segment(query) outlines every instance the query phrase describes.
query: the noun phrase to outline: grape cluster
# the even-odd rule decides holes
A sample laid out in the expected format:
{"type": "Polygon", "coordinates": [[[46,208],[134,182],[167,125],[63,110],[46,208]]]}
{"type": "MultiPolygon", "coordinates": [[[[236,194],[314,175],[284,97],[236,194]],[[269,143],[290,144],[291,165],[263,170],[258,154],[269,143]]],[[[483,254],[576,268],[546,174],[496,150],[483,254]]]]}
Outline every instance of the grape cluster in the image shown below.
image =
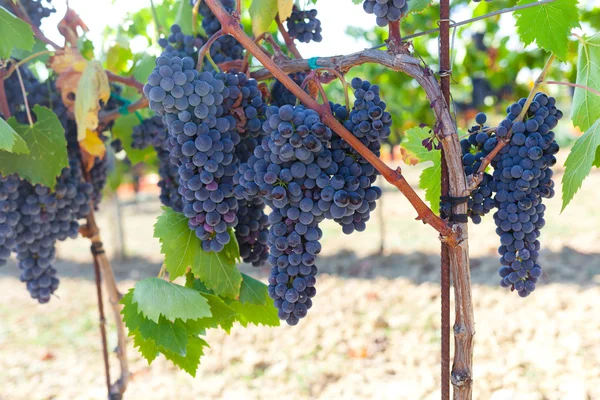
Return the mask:
{"type": "Polygon", "coordinates": [[[363,9],[369,14],[376,14],[376,22],[378,26],[383,27],[387,26],[392,21],[397,21],[407,14],[409,6],[408,3],[409,0],[365,0],[363,4],[363,9]]]}
{"type": "Polygon", "coordinates": [[[318,12],[316,9],[305,11],[301,11],[295,6],[290,16],[287,20],[287,27],[290,36],[304,43],[308,43],[312,41],[317,42],[322,42],[322,37],[321,33],[322,29],[320,20],[316,18],[318,12]]]}
{"type": "Polygon", "coordinates": [[[321,190],[316,181],[323,171],[332,165],[332,159],[326,146],[333,136],[331,130],[321,122],[317,113],[313,110],[286,105],[282,107],[271,106],[267,110],[263,129],[267,135],[254,150],[254,155],[249,158],[247,163],[242,163],[236,176],[236,196],[241,199],[252,199],[258,194],[272,209],[267,221],[272,225],[268,234],[269,262],[272,266],[269,282],[269,292],[279,310],[279,317],[294,325],[305,316],[312,303],[309,299],[315,295],[316,256],[321,250],[320,240],[322,233],[317,224],[324,219],[325,202],[320,206],[321,190]]]}
{"type": "Polygon", "coordinates": [[[239,244],[240,254],[244,262],[252,264],[254,266],[261,266],[267,260],[268,254],[268,231],[269,227],[268,216],[264,213],[265,204],[259,197],[255,197],[251,200],[238,200],[239,205],[237,213],[238,223],[235,229],[236,238],[239,244]]]}
{"type": "MultiPolygon", "coordinates": [[[[332,182],[332,187],[337,190],[343,180],[342,195],[336,192],[331,209],[326,214],[326,218],[332,218],[342,226],[344,233],[349,234],[355,231],[364,231],[371,212],[375,209],[377,200],[381,197],[382,193],[381,189],[373,185],[377,177],[378,173],[371,164],[338,135],[334,134],[331,142],[334,176],[336,180],[332,182]]],[[[355,101],[352,109],[349,114],[345,107],[331,103],[333,114],[342,122],[345,127],[376,155],[380,154],[381,142],[389,137],[391,130],[391,115],[386,110],[386,104],[380,98],[379,87],[359,78],[354,78],[351,83],[354,90],[355,101]]],[[[325,200],[329,198],[331,191],[328,187],[325,191],[325,200]]]]}
{"type": "MultiPolygon", "coordinates": [[[[497,138],[488,134],[489,127],[485,125],[487,119],[486,115],[479,112],[476,116],[476,125],[470,129],[468,138],[462,139],[460,143],[462,151],[462,162],[464,167],[465,175],[469,176],[477,173],[482,164],[482,160],[495,148],[498,142],[497,138]]],[[[491,175],[484,171],[482,180],[476,189],[472,191],[467,202],[468,210],[467,214],[475,224],[479,224],[484,216],[495,208],[495,202],[493,198],[493,193],[496,187],[496,183],[491,175]]],[[[447,203],[443,209],[445,216],[450,214],[450,205],[447,203]]]]}
{"type": "Polygon", "coordinates": [[[16,233],[15,228],[20,219],[20,215],[17,211],[17,202],[19,194],[18,190],[20,185],[20,179],[15,175],[4,176],[0,175],[0,266],[6,265],[7,261],[10,257],[11,251],[16,245],[16,233]]]}
{"type": "Polygon", "coordinates": [[[228,228],[236,227],[237,221],[238,200],[233,196],[233,176],[238,168],[234,149],[240,142],[240,132],[248,136],[256,135],[262,124],[260,113],[264,108],[257,82],[240,73],[229,74],[210,72],[197,73],[191,58],[161,56],[157,60],[157,66],[150,76],[143,92],[150,98],[150,107],[163,117],[169,131],[168,146],[171,162],[178,166],[179,178],[179,192],[183,200],[183,212],[189,219],[189,225],[201,240],[204,251],[221,251],[230,239],[228,228]]]}
{"type": "MultiPolygon", "coordinates": [[[[221,24],[215,16],[212,11],[205,2],[201,2],[199,6],[198,12],[202,17],[202,26],[204,30],[207,35],[211,36],[215,33],[221,29],[221,24]]],[[[230,13],[235,9],[235,0],[224,0],[220,2],[224,8],[230,13]]],[[[202,0],[191,0],[190,2],[193,7],[196,2],[202,0]]]]}
{"type": "Polygon", "coordinates": [[[158,185],[161,190],[160,199],[162,204],[175,210],[181,212],[183,208],[181,197],[178,192],[178,179],[179,175],[177,165],[170,162],[170,152],[167,147],[168,132],[160,116],[154,116],[154,117],[143,120],[141,124],[136,126],[133,130],[132,135],[132,147],[138,149],[143,149],[150,146],[154,147],[157,155],[159,165],[158,170],[160,179],[158,185]]]}
{"type": "MultiPolygon", "coordinates": [[[[24,10],[31,20],[32,23],[39,28],[41,24],[41,20],[49,16],[56,11],[52,5],[50,0],[21,0],[20,3],[24,10]]],[[[0,6],[8,10],[12,11],[11,5],[14,4],[13,0],[0,0],[0,6]]]]}
{"type": "MultiPolygon", "coordinates": [[[[271,104],[276,106],[281,107],[285,105],[295,105],[297,101],[297,97],[278,80],[275,80],[272,86],[271,91],[271,104]]],[[[300,86],[303,82],[306,77],[306,73],[302,72],[299,72],[288,75],[296,84],[300,86]]]]}
{"type": "Polygon", "coordinates": [[[552,167],[556,162],[555,155],[559,149],[553,130],[563,113],[555,107],[555,99],[539,92],[528,108],[523,121],[514,122],[526,103],[526,99],[522,99],[507,108],[507,118],[502,121],[496,132],[496,136],[504,138],[512,131],[509,144],[502,148],[492,162],[494,169],[493,177],[496,182],[496,193],[495,198],[498,208],[494,218],[501,244],[499,248],[501,266],[499,273],[502,278],[501,285],[516,290],[521,297],[525,297],[535,290],[535,284],[542,274],[542,270],[538,262],[540,244],[539,240],[540,230],[545,224],[544,216],[545,206],[541,200],[555,196],[552,167]]]}
{"type": "Polygon", "coordinates": [[[162,148],[167,140],[168,134],[160,116],[155,116],[144,120],[138,125],[134,127],[132,134],[132,147],[136,149],[143,149],[150,146],[155,147],[162,148]]]}
{"type": "Polygon", "coordinates": [[[196,37],[189,35],[185,35],[178,24],[173,24],[170,29],[171,34],[166,38],[159,39],[158,43],[164,49],[161,55],[169,58],[175,56],[182,58],[187,56],[190,57],[198,52],[204,43],[204,40],[200,37],[196,37]]]}
{"type": "MultiPolygon", "coordinates": [[[[268,218],[265,212],[265,205],[262,199],[257,195],[253,197],[244,198],[241,195],[238,201],[239,206],[237,214],[238,222],[235,231],[240,250],[240,255],[244,261],[257,267],[262,266],[267,259],[268,253],[267,240],[269,227],[268,218]]],[[[264,131],[261,129],[254,131],[239,129],[241,136],[240,142],[235,148],[235,153],[240,163],[246,163],[253,154],[256,147],[260,145],[259,141],[264,137],[264,131]]],[[[264,119],[265,107],[261,106],[257,111],[257,115],[264,119]]],[[[250,112],[250,116],[253,116],[254,111],[246,107],[250,112]]],[[[234,194],[236,189],[241,189],[241,187],[234,187],[234,194]]],[[[245,113],[246,118],[249,115],[245,113]]]]}
{"type": "Polygon", "coordinates": [[[52,267],[55,257],[55,244],[57,240],[64,240],[77,237],[79,230],[78,219],[82,218],[89,213],[90,201],[93,190],[92,185],[83,181],[79,159],[74,157],[69,160],[69,167],[64,169],[59,177],[53,191],[42,185],[33,185],[26,181],[21,181],[17,200],[17,212],[20,217],[15,229],[16,233],[16,245],[15,249],[19,263],[19,267],[22,271],[20,279],[25,282],[30,295],[41,303],[48,302],[52,293],[58,288],[59,281],[56,277],[56,270],[52,267]]]}

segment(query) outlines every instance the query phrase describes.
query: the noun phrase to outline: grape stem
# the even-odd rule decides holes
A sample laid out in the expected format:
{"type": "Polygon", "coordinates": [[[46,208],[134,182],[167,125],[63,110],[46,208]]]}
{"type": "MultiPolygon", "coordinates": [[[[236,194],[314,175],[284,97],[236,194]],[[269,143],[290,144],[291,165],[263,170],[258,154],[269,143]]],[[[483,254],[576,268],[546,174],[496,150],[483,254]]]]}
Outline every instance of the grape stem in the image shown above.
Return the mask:
{"type": "MultiPolygon", "coordinates": [[[[341,123],[333,116],[327,104],[318,103],[301,89],[285,72],[281,70],[269,56],[265,54],[241,28],[238,21],[227,12],[218,0],[204,0],[221,24],[223,31],[233,36],[289,90],[306,106],[318,112],[321,117],[322,122],[331,128],[347,142],[379,171],[385,179],[400,190],[406,197],[418,213],[417,219],[421,220],[440,232],[444,240],[454,245],[459,242],[460,230],[457,226],[456,230],[436,215],[432,211],[416,193],[403,176],[399,167],[395,171],[389,167],[373,153],[357,138],[345,129],[341,123]]],[[[428,87],[434,84],[437,89],[435,94],[430,93],[435,99],[443,102],[437,81],[430,70],[426,77],[423,69],[417,64],[411,71],[425,82],[428,87]]],[[[446,129],[448,136],[453,132],[456,137],[453,123],[445,105],[448,121],[442,124],[446,129]]],[[[462,183],[455,186],[466,190],[465,176],[461,171],[462,183]]],[[[457,138],[454,150],[459,158],[455,161],[459,162],[460,147],[457,138]]],[[[451,143],[446,138],[444,142],[451,143]]]]}
{"type": "Polygon", "coordinates": [[[393,54],[409,53],[406,45],[402,43],[402,37],[400,31],[400,20],[396,21],[390,21],[388,26],[389,30],[389,38],[387,42],[387,49],[393,54]]]}
{"type": "Polygon", "coordinates": [[[579,88],[589,91],[594,94],[598,96],[600,96],[600,91],[597,90],[590,87],[573,83],[569,82],[548,81],[543,82],[546,84],[553,85],[563,85],[572,87],[579,88]]]}
{"type": "Polygon", "coordinates": [[[339,79],[342,84],[345,98],[345,103],[346,109],[349,113],[351,109],[350,105],[349,94],[350,86],[346,80],[345,81],[344,75],[335,69],[331,68],[320,68],[316,70],[319,71],[323,70],[329,72],[333,74],[339,79]]]}
{"type": "MultiPolygon", "coordinates": [[[[499,140],[494,149],[485,157],[481,161],[481,165],[478,171],[469,180],[469,186],[470,190],[475,190],[482,180],[484,175],[485,170],[495,156],[499,153],[501,149],[509,143],[512,135],[512,130],[509,130],[506,136],[503,140],[499,140]]],[[[544,82],[547,75],[555,58],[553,53],[548,59],[543,69],[534,84],[524,104],[521,112],[513,122],[513,124],[517,122],[522,122],[539,88],[544,82]]]]}
{"type": "MultiPolygon", "coordinates": [[[[107,123],[113,121],[122,115],[119,109],[109,111],[101,112],[99,115],[99,119],[100,123],[106,124],[107,123]]],[[[139,100],[129,105],[127,108],[128,113],[133,113],[138,110],[148,107],[149,103],[148,99],[144,96],[139,100]]]]}
{"type": "Polygon", "coordinates": [[[194,38],[197,34],[197,29],[198,21],[197,23],[198,16],[198,12],[200,4],[202,0],[197,0],[193,7],[192,12],[192,31],[194,38]]]}
{"type": "MultiPolygon", "coordinates": [[[[157,39],[160,38],[160,33],[164,33],[164,29],[160,23],[159,20],[157,12],[153,0],[150,0],[151,9],[155,26],[156,28],[157,39]]],[[[193,29],[195,30],[196,23],[193,24],[193,29]]]]}
{"type": "Polygon", "coordinates": [[[22,59],[17,62],[16,60],[11,60],[12,64],[10,70],[9,68],[6,74],[5,74],[3,79],[8,79],[17,68],[26,63],[36,58],[46,54],[53,54],[56,52],[53,50],[45,50],[47,51],[43,51],[36,53],[32,54],[22,59]]]}
{"type": "MultiPolygon", "coordinates": [[[[216,65],[212,59],[210,55],[210,48],[215,41],[226,33],[222,31],[224,30],[219,30],[213,34],[202,47],[198,52],[198,58],[197,65],[196,69],[201,72],[203,67],[204,58],[206,57],[213,67],[216,72],[221,71],[216,65]]],[[[200,0],[196,3],[199,4],[200,0]]]]}
{"type": "Polygon", "coordinates": [[[135,79],[133,76],[128,77],[124,77],[113,73],[107,70],[106,69],[106,73],[109,80],[113,82],[117,82],[134,88],[139,92],[141,93],[143,90],[144,84],[135,79]]]}
{"type": "Polygon", "coordinates": [[[34,125],[32,120],[30,108],[28,103],[27,94],[19,67],[18,68],[17,66],[16,71],[19,81],[24,101],[25,108],[28,120],[30,127],[34,125]]]}
{"type": "Polygon", "coordinates": [[[287,31],[283,25],[283,24],[278,14],[276,17],[276,21],[279,31],[281,34],[288,49],[296,59],[303,59],[295,44],[293,39],[292,39],[287,31]]]}

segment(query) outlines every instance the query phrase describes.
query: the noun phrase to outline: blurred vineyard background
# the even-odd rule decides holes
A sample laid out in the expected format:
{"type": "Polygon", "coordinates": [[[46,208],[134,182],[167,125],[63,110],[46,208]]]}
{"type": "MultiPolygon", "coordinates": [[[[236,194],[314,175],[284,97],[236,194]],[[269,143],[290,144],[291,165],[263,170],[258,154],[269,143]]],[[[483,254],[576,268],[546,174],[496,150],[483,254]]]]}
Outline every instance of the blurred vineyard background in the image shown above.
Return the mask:
{"type": "MultiPolygon", "coordinates": [[[[160,358],[150,368],[131,346],[127,349],[133,374],[126,398],[135,399],[432,399],[439,398],[439,243],[434,230],[414,220],[415,212],[398,192],[381,182],[385,194],[366,232],[346,237],[333,223],[326,223],[314,311],[297,327],[234,329],[230,336],[215,334],[195,380],[160,358]]],[[[499,244],[490,218],[470,231],[476,321],[475,398],[499,400],[600,399],[600,214],[597,210],[600,173],[594,170],[570,206],[561,214],[560,189],[548,205],[541,260],[546,272],[536,293],[525,300],[499,287],[497,248],[499,244]]],[[[92,264],[87,240],[81,238],[59,245],[56,267],[62,281],[57,297],[43,307],[32,301],[18,278],[19,272],[14,261],[0,272],[0,399],[102,399],[105,391],[92,264]]],[[[120,116],[112,130],[113,138],[120,140],[124,150],[108,153],[113,169],[98,222],[123,293],[141,278],[157,275],[162,263],[158,242],[153,236],[153,225],[160,210],[154,152],[131,149],[131,129],[151,112],[143,109],[139,115],[120,116]]],[[[502,15],[455,29],[452,92],[458,126],[466,132],[478,110],[487,112],[493,122],[499,122],[506,105],[527,94],[544,62],[544,52],[522,48],[515,35],[512,16],[502,15]]],[[[90,26],[89,38],[80,43],[85,52],[93,52],[114,73],[130,74],[143,81],[151,69],[159,49],[155,39],[159,34],[148,1],[100,0],[93,2],[71,0],[70,4],[90,26]]],[[[382,155],[390,165],[401,166],[409,182],[416,187],[423,166],[406,166],[401,148],[403,132],[419,124],[433,125],[434,117],[420,88],[405,75],[366,65],[351,70],[348,80],[357,75],[381,86],[381,94],[394,118],[393,134],[382,155]]],[[[323,27],[323,43],[298,46],[304,58],[347,53],[382,44],[388,35],[349,0],[322,0],[316,4],[323,27]]],[[[453,19],[459,21],[515,5],[516,1],[471,2],[453,1],[453,19]]],[[[155,1],[162,32],[181,15],[190,15],[188,1],[155,1]]],[[[439,10],[435,4],[422,14],[410,16],[402,25],[404,35],[435,27],[439,10]]],[[[413,39],[414,50],[433,70],[437,70],[437,40],[434,34],[413,39]]],[[[600,30],[600,9],[593,0],[581,0],[584,11],[581,33],[600,30]]],[[[566,117],[557,128],[557,140],[566,149],[580,134],[566,117]]],[[[545,87],[568,116],[572,91],[564,86],[545,87]]],[[[558,63],[548,78],[557,81],[574,81],[575,70],[558,63]]],[[[326,87],[329,99],[343,102],[342,86],[334,82],[326,87]]],[[[241,266],[243,270],[265,281],[268,270],[241,266]]],[[[559,155],[556,174],[557,188],[562,175],[566,151],[559,155]]],[[[120,96],[132,102],[140,95],[125,87],[120,96]]],[[[573,42],[568,57],[575,64],[577,46],[573,42]]],[[[38,62],[34,70],[43,78],[46,69],[38,62]]],[[[65,3],[56,3],[58,19],[63,15],[65,3]]],[[[57,26],[49,19],[43,27],[49,33],[57,26]]],[[[114,347],[117,341],[111,334],[108,345],[114,347]]],[[[186,16],[181,25],[192,23],[186,16]]]]}

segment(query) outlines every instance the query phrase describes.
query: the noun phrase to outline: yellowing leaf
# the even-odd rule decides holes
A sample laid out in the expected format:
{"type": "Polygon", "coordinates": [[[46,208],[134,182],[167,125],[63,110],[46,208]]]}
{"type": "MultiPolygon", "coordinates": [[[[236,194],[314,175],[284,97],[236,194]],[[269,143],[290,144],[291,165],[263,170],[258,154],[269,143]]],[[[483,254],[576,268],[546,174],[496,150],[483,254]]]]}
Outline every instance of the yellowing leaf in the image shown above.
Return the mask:
{"type": "Polygon", "coordinates": [[[88,61],[82,56],[76,48],[67,47],[56,52],[54,56],[50,57],[50,66],[58,75],[56,82],[57,89],[60,90],[63,102],[72,114],[73,113],[75,104],[75,95],[80,78],[87,65],[88,61]]]}
{"type": "Polygon", "coordinates": [[[80,142],[80,148],[88,153],[89,155],[102,158],[106,152],[106,148],[103,141],[98,137],[97,133],[87,130],[85,138],[80,142]]]}
{"type": "Polygon", "coordinates": [[[85,68],[87,64],[87,60],[82,56],[76,48],[66,47],[66,48],[55,51],[57,52],[50,59],[50,68],[55,71],[59,75],[70,70],[82,73],[85,68]]]}
{"type": "Polygon", "coordinates": [[[85,140],[87,130],[96,130],[98,126],[98,113],[101,107],[100,100],[107,102],[110,96],[110,88],[108,78],[101,64],[97,61],[90,61],[83,72],[77,86],[75,104],[75,115],[78,131],[78,140],[85,140]]]}
{"type": "Polygon", "coordinates": [[[249,10],[252,23],[252,31],[255,37],[267,31],[274,20],[277,13],[277,0],[253,0],[249,10]]]}
{"type": "Polygon", "coordinates": [[[291,15],[293,8],[294,4],[294,0],[277,0],[278,12],[280,20],[283,21],[287,20],[291,15]]]}

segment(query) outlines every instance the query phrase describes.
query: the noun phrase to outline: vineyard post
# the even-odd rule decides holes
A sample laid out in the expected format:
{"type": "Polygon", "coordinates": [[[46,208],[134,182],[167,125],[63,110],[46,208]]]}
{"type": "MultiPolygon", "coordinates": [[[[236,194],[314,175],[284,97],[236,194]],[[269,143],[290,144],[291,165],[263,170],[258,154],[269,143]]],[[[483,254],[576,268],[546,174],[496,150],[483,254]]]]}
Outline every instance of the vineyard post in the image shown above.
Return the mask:
{"type": "MultiPolygon", "coordinates": [[[[442,400],[449,400],[450,396],[450,265],[448,244],[441,242],[440,278],[441,294],[441,376],[441,396],[442,400]]],[[[442,93],[446,104],[450,106],[450,77],[451,71],[449,37],[449,0],[440,0],[440,16],[439,25],[440,29],[439,46],[439,53],[440,65],[439,69],[442,93]]],[[[442,147],[441,152],[441,197],[449,197],[449,173],[444,150],[442,147]]]]}

